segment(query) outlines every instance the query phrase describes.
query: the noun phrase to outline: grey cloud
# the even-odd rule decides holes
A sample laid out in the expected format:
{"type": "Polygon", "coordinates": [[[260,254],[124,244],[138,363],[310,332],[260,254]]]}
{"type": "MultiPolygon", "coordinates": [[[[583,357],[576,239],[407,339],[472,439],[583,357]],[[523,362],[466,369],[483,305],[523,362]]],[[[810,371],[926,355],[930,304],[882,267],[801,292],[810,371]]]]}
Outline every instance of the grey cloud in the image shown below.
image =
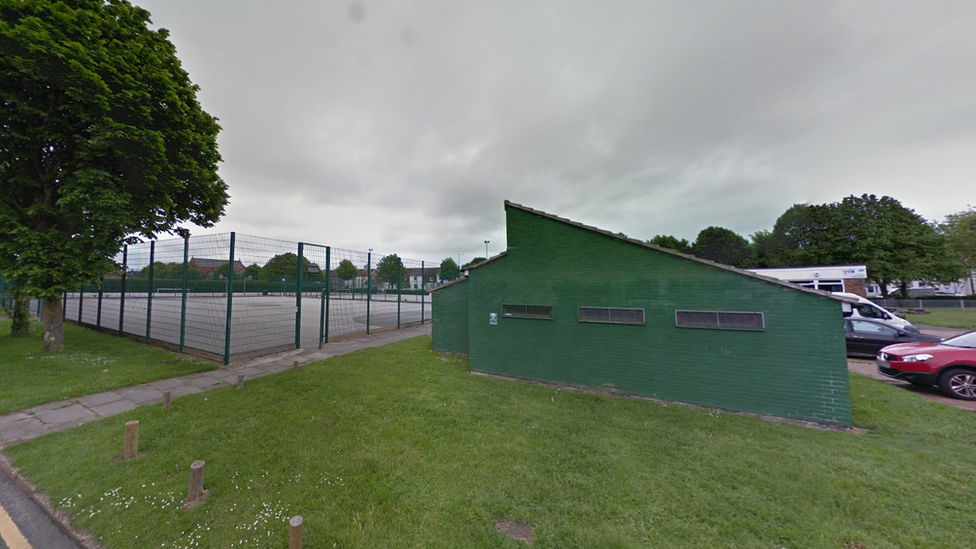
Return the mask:
{"type": "Polygon", "coordinates": [[[143,2],[158,25],[168,27],[206,109],[221,118],[224,173],[234,199],[220,228],[297,240],[317,230],[314,220],[287,218],[287,198],[302,201],[306,217],[348,209],[371,220],[355,232],[331,231],[336,246],[357,244],[438,258],[459,253],[483,255],[483,239],[504,242],[504,198],[643,239],[663,232],[692,239],[704,226],[721,225],[745,234],[768,227],[792,203],[834,201],[852,193],[890,194],[932,219],[963,208],[976,168],[965,151],[976,143],[976,87],[970,66],[976,44],[967,23],[974,19],[976,4],[957,2],[594,1],[410,2],[393,1],[319,2],[292,0],[272,5],[252,0],[150,0],[143,2]]]}

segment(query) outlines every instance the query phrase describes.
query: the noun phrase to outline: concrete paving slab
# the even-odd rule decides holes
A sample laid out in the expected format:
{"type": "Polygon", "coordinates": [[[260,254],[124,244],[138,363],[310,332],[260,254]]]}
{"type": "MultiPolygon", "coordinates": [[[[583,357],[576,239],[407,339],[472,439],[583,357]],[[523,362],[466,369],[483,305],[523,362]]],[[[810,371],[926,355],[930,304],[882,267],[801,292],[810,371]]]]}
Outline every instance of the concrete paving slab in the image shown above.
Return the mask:
{"type": "Polygon", "coordinates": [[[39,413],[43,413],[71,406],[75,404],[75,402],[66,400],[64,401],[59,401],[46,404],[35,407],[29,410],[36,414],[39,413]]]}
{"type": "Polygon", "coordinates": [[[201,388],[205,388],[217,385],[221,385],[222,381],[209,375],[196,374],[198,375],[188,376],[184,378],[184,385],[188,385],[201,388]]]}
{"type": "Polygon", "coordinates": [[[102,418],[126,412],[136,408],[138,406],[133,402],[126,399],[121,399],[96,406],[88,406],[92,411],[102,418]]]}
{"type": "Polygon", "coordinates": [[[3,444],[7,444],[35,438],[48,432],[48,428],[41,422],[35,418],[30,419],[6,429],[0,430],[0,438],[3,442],[3,444]]]}
{"type": "Polygon", "coordinates": [[[148,384],[160,390],[161,391],[170,390],[181,385],[185,384],[183,376],[176,378],[171,378],[154,381],[148,384]]]}
{"type": "Polygon", "coordinates": [[[81,404],[90,408],[122,400],[124,400],[120,394],[113,392],[108,392],[104,393],[101,393],[78,398],[76,401],[81,404]]]}
{"type": "MultiPolygon", "coordinates": [[[[185,386],[178,387],[172,390],[171,397],[176,398],[192,394],[196,394],[204,391],[198,387],[185,385],[185,386]]],[[[161,398],[158,402],[162,402],[161,398]]]]}
{"type": "MultiPolygon", "coordinates": [[[[232,384],[236,384],[238,376],[242,374],[241,372],[225,372],[221,373],[211,373],[211,376],[220,381],[226,383],[232,384]]],[[[245,380],[247,377],[245,374],[245,380]]]]}
{"type": "Polygon", "coordinates": [[[120,395],[138,405],[143,405],[162,401],[162,391],[152,387],[143,385],[122,389],[118,391],[120,395]]]}
{"type": "Polygon", "coordinates": [[[236,375],[241,374],[245,375],[245,379],[248,380],[265,375],[267,373],[255,367],[250,367],[246,368],[243,368],[239,370],[232,370],[227,373],[234,373],[234,378],[236,381],[236,375]]]}
{"type": "Polygon", "coordinates": [[[55,431],[79,425],[99,418],[93,411],[77,403],[70,406],[44,412],[38,412],[34,415],[50,429],[55,431]]]}
{"type": "Polygon", "coordinates": [[[29,419],[32,417],[31,415],[23,412],[14,412],[16,413],[9,414],[5,416],[0,417],[0,428],[9,425],[17,423],[17,422],[29,419]]]}

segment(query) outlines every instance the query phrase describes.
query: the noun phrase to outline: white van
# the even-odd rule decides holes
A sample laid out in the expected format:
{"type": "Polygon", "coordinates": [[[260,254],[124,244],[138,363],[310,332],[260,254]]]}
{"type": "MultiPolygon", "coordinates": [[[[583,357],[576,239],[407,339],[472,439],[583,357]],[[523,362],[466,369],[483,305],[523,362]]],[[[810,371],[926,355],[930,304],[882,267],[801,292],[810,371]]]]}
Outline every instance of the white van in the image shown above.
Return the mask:
{"type": "Polygon", "coordinates": [[[918,333],[918,329],[905,319],[899,317],[861,296],[852,293],[832,292],[833,295],[855,299],[859,302],[852,305],[852,312],[847,316],[855,318],[868,318],[882,321],[902,329],[918,333]]]}

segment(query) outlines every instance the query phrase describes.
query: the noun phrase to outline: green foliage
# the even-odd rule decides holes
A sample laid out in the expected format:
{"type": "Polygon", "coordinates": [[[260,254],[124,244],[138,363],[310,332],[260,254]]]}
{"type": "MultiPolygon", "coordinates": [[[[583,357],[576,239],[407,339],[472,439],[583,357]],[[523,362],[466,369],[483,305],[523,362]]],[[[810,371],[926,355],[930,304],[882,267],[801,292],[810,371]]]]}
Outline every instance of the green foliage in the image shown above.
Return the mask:
{"type": "MultiPolygon", "coordinates": [[[[182,280],[183,274],[183,263],[172,262],[172,263],[155,262],[153,265],[153,276],[155,280],[182,280]]],[[[203,278],[202,273],[197,269],[191,266],[187,266],[187,280],[199,280],[203,278]]],[[[148,279],[150,268],[146,265],[135,277],[139,279],[148,279]]]]}
{"type": "Polygon", "coordinates": [[[244,269],[243,274],[244,279],[251,279],[256,280],[260,278],[262,270],[260,266],[255,263],[253,263],[244,269]]]}
{"type": "Polygon", "coordinates": [[[946,236],[949,249],[960,263],[971,271],[976,270],[976,209],[971,208],[947,216],[945,222],[939,226],[940,232],[946,236]]]}
{"type": "Polygon", "coordinates": [[[215,140],[220,126],[198,105],[195,88],[180,65],[166,30],[149,30],[149,13],[122,0],[78,0],[68,3],[53,0],[7,1],[0,6],[0,93],[3,122],[0,131],[0,270],[21,282],[32,296],[56,297],[113,270],[113,257],[132,234],[150,238],[160,233],[171,233],[182,221],[210,227],[220,218],[227,200],[227,187],[215,171],[220,158],[215,140]]]}
{"type": "Polygon", "coordinates": [[[797,266],[863,264],[867,266],[869,280],[877,283],[886,295],[888,284],[901,285],[903,295],[907,293],[907,285],[916,280],[944,282],[956,279],[964,273],[949,252],[947,241],[922,217],[893,198],[863,195],[859,197],[850,196],[837,203],[821,205],[794,205],[778,219],[772,233],[768,238],[766,260],[772,266],[797,266]]]}
{"type": "Polygon", "coordinates": [[[645,241],[650,244],[688,254],[692,253],[692,245],[685,239],[680,239],[670,235],[655,235],[652,239],[645,241]]]}
{"type": "Polygon", "coordinates": [[[483,257],[475,257],[468,263],[463,266],[462,269],[465,269],[476,266],[487,261],[487,259],[483,257]]]}
{"type": "Polygon", "coordinates": [[[21,471],[70,515],[73,525],[92,533],[106,547],[287,547],[287,518],[300,513],[305,519],[305,547],[527,547],[492,530],[498,519],[520,520],[536,527],[535,547],[804,548],[958,548],[972,546],[972,517],[976,515],[976,497],[968,489],[976,462],[972,434],[976,427],[974,414],[923,399],[918,394],[855,374],[851,375],[855,421],[866,433],[827,431],[709,410],[659,404],[469,375],[467,359],[430,353],[430,339],[425,337],[328,359],[291,372],[248,381],[244,390],[226,388],[174,399],[171,409],[149,406],[3,449],[21,471]],[[209,496],[201,508],[183,510],[188,465],[198,458],[207,460],[209,496]],[[134,420],[152,429],[136,460],[119,461],[123,423],[134,420]]]}
{"type": "Polygon", "coordinates": [[[727,265],[736,266],[743,266],[751,258],[751,250],[747,240],[729,229],[713,226],[702,230],[698,235],[696,240],[692,246],[692,253],[699,257],[727,265]]]}
{"type": "Polygon", "coordinates": [[[149,30],[149,13],[122,0],[30,0],[1,0],[0,5],[0,207],[0,272],[19,281],[27,295],[52,299],[44,347],[47,352],[60,351],[64,332],[55,319],[60,311],[60,294],[96,280],[115,268],[114,257],[124,243],[165,233],[186,232],[177,227],[186,221],[209,228],[221,217],[228,199],[227,187],[217,174],[219,125],[197,104],[196,88],[180,65],[166,30],[149,30]]]}
{"type": "MultiPolygon", "coordinates": [[[[287,276],[292,277],[297,275],[298,265],[298,256],[294,253],[290,252],[276,255],[261,268],[261,277],[268,278],[287,276]]],[[[314,263],[311,263],[305,256],[302,258],[303,274],[307,275],[309,271],[309,266],[312,265],[318,266],[314,263]]]]}
{"type": "Polygon", "coordinates": [[[343,280],[350,280],[355,278],[359,273],[359,269],[354,265],[352,261],[348,259],[345,259],[341,261],[336,269],[336,276],[343,280]]]}
{"type": "Polygon", "coordinates": [[[401,284],[406,286],[407,280],[407,273],[402,261],[397,254],[391,254],[382,258],[377,265],[375,276],[377,282],[385,282],[395,287],[399,278],[401,284]]]}
{"type": "Polygon", "coordinates": [[[457,279],[459,276],[459,267],[453,258],[449,257],[444,259],[440,265],[439,276],[442,281],[449,281],[457,279]]]}
{"type": "Polygon", "coordinates": [[[15,297],[13,307],[11,314],[11,324],[10,335],[14,337],[28,337],[31,333],[31,316],[29,310],[29,298],[25,297],[15,297]]]}
{"type": "Polygon", "coordinates": [[[231,273],[230,264],[229,262],[225,262],[219,266],[214,270],[212,275],[214,280],[224,280],[228,279],[231,273]]]}

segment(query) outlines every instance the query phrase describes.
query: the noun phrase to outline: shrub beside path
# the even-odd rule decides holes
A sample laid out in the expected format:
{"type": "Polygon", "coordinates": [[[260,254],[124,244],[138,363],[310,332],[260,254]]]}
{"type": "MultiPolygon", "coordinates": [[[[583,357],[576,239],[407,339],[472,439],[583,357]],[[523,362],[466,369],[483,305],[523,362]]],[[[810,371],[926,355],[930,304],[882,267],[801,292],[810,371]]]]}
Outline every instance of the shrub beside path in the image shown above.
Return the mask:
{"type": "Polygon", "coordinates": [[[428,323],[397,330],[389,330],[351,340],[326,344],[322,349],[299,349],[266,357],[234,363],[217,370],[161,380],[116,390],[46,404],[0,416],[0,448],[13,443],[29,440],[48,433],[55,432],[128,411],[140,406],[163,403],[163,391],[171,391],[171,399],[236,384],[239,375],[245,375],[245,381],[288,370],[297,362],[302,365],[430,333],[432,326],[428,323]]]}

